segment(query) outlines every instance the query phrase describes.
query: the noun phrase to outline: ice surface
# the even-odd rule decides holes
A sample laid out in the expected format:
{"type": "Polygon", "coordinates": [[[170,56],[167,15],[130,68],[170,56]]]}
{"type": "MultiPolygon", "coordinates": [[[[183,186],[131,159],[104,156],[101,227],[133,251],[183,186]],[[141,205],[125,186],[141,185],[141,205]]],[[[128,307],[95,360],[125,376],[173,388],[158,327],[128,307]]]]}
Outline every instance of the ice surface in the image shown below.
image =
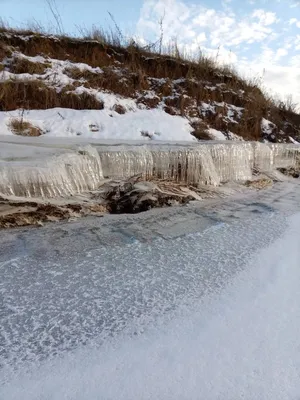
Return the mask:
{"type": "MultiPolygon", "coordinates": [[[[124,399],[213,399],[282,400],[299,398],[300,348],[299,328],[300,324],[299,288],[300,232],[300,214],[295,215],[287,220],[282,213],[268,212],[265,206],[265,212],[225,224],[212,223],[211,227],[203,232],[174,239],[144,243],[134,240],[126,245],[97,246],[94,250],[81,254],[69,250],[68,257],[53,253],[44,254],[24,248],[24,234],[17,236],[23,249],[16,258],[1,264],[0,292],[3,299],[4,310],[0,331],[4,341],[2,362],[15,367],[16,371],[10,373],[5,367],[0,372],[3,384],[0,388],[0,398],[7,399],[41,400],[124,399]],[[26,369],[21,365],[24,360],[30,361],[26,369]],[[46,356],[48,360],[41,364],[38,362],[46,356]],[[72,353],[63,351],[76,347],[72,353]]],[[[27,235],[36,235],[31,231],[27,235]]]]}
{"type": "Polygon", "coordinates": [[[156,178],[168,179],[187,184],[207,184],[216,186],[222,183],[230,181],[243,182],[252,178],[253,167],[262,172],[268,172],[280,167],[289,167],[299,165],[300,146],[293,144],[270,144],[243,142],[209,142],[189,144],[144,144],[110,145],[95,141],[90,146],[86,140],[82,146],[65,138],[63,142],[37,141],[33,149],[31,159],[29,146],[31,142],[24,142],[24,157],[23,159],[20,140],[15,148],[15,156],[13,152],[13,143],[4,143],[0,155],[0,193],[9,196],[43,197],[47,198],[59,196],[65,197],[89,190],[97,189],[105,177],[112,178],[126,178],[140,173],[145,179],[156,178]]]}

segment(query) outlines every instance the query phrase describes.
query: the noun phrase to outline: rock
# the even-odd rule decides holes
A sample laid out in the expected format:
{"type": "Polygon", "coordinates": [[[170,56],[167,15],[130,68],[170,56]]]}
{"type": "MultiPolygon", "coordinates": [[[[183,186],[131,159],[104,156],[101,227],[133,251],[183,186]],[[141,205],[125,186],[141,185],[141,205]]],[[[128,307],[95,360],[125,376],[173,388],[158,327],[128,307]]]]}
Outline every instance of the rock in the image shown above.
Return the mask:
{"type": "Polygon", "coordinates": [[[278,171],[287,176],[289,176],[295,178],[299,178],[300,174],[300,170],[298,168],[290,167],[288,168],[278,168],[278,171]]]}
{"type": "Polygon", "coordinates": [[[124,115],[126,112],[126,110],[124,106],[120,104],[115,104],[113,107],[113,111],[117,112],[119,114],[124,115]]]}

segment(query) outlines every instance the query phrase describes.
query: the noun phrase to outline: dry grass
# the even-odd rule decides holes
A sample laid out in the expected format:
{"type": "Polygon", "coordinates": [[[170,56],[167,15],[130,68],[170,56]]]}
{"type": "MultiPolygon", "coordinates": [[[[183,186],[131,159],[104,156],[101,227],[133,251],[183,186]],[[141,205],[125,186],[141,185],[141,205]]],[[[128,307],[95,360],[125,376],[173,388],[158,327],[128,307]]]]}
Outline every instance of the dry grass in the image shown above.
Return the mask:
{"type": "Polygon", "coordinates": [[[110,56],[111,51],[113,53],[112,49],[109,50],[107,47],[97,42],[87,41],[62,37],[64,38],[57,39],[37,34],[33,34],[29,40],[25,41],[19,35],[2,36],[1,39],[6,45],[17,49],[25,55],[30,56],[42,55],[47,57],[63,60],[69,59],[70,61],[87,63],[92,66],[102,66],[111,65],[114,61],[110,56]]]}
{"type": "Polygon", "coordinates": [[[208,134],[207,129],[207,125],[204,123],[200,121],[201,122],[193,123],[192,126],[194,129],[194,131],[190,133],[199,140],[211,140],[211,136],[208,134]]]}
{"type": "Polygon", "coordinates": [[[270,178],[262,178],[251,181],[247,181],[245,182],[245,186],[258,190],[264,189],[267,187],[272,186],[273,182],[270,178]]]}
{"type": "Polygon", "coordinates": [[[113,111],[117,112],[118,114],[123,115],[127,112],[126,111],[125,107],[120,104],[115,104],[113,107],[113,111]]]}
{"type": "Polygon", "coordinates": [[[41,136],[43,132],[42,131],[41,129],[33,125],[29,122],[20,117],[21,118],[14,118],[10,120],[8,126],[13,133],[20,136],[27,136],[34,137],[41,136]]]}
{"type": "Polygon", "coordinates": [[[87,70],[81,70],[80,68],[74,67],[70,67],[63,70],[64,74],[65,74],[76,81],[80,81],[84,83],[84,87],[85,86],[89,88],[94,88],[96,89],[103,88],[105,79],[102,75],[104,74],[94,72],[87,70]]]}
{"type": "MultiPolygon", "coordinates": [[[[80,39],[65,36],[53,37],[47,36],[41,27],[18,31],[12,29],[0,23],[0,63],[13,48],[29,56],[42,55],[57,59],[85,63],[93,67],[101,67],[104,73],[95,73],[74,68],[70,68],[63,71],[69,76],[86,87],[105,90],[127,97],[136,98],[150,108],[156,107],[162,99],[166,100],[165,111],[173,115],[180,115],[197,118],[198,108],[202,103],[225,102],[245,109],[238,124],[226,123],[218,113],[204,117],[204,123],[224,132],[233,132],[247,140],[260,140],[262,136],[260,123],[262,117],[273,121],[279,129],[285,129],[288,123],[293,133],[300,124],[300,116],[295,113],[295,106],[291,100],[283,103],[270,98],[260,87],[259,79],[247,80],[241,78],[235,70],[218,65],[216,61],[201,54],[197,60],[192,60],[180,52],[176,43],[163,51],[157,43],[142,47],[132,40],[126,40],[118,29],[106,32],[94,26],[91,30],[80,29],[80,39]],[[157,96],[152,99],[146,96],[142,91],[153,90],[157,96]],[[23,40],[18,34],[31,36],[28,40],[23,40]],[[213,91],[207,87],[207,82],[216,87],[213,91]],[[174,84],[173,80],[185,78],[174,84]],[[11,34],[1,36],[1,32],[11,34]],[[122,69],[122,77],[117,71],[122,69]],[[172,97],[176,91],[178,97],[172,97]]],[[[68,92],[66,88],[59,93],[39,81],[31,82],[10,82],[0,83],[0,110],[11,110],[22,107],[26,108],[43,109],[55,107],[64,107],[80,109],[100,109],[104,106],[92,96],[87,94],[80,96],[68,92]]],[[[43,74],[48,65],[35,63],[22,59],[17,59],[11,65],[11,71],[18,73],[43,74]]],[[[203,127],[195,131],[195,137],[208,139],[203,127]]]]}
{"type": "Polygon", "coordinates": [[[69,88],[64,88],[61,92],[57,92],[54,88],[51,88],[41,81],[37,80],[25,81],[10,80],[0,83],[0,111],[10,111],[21,108],[28,109],[45,109],[58,107],[75,109],[79,110],[84,109],[103,109],[104,106],[102,102],[98,100],[93,96],[87,93],[84,93],[80,95],[68,91],[69,88]]]}
{"type": "Polygon", "coordinates": [[[94,79],[98,79],[100,74],[96,73],[97,72],[92,72],[88,70],[82,70],[79,68],[75,67],[72,67],[64,69],[64,74],[65,74],[75,80],[81,80],[81,79],[89,81],[93,81],[94,79]]]}
{"type": "Polygon", "coordinates": [[[119,73],[112,69],[107,67],[103,68],[103,73],[97,73],[87,70],[83,71],[75,67],[64,69],[65,74],[75,80],[82,82],[82,85],[87,88],[91,88],[108,91],[118,94],[125,97],[129,97],[133,98],[136,97],[136,92],[149,89],[149,84],[147,80],[145,75],[141,74],[133,73],[129,71],[121,78],[119,73]]]}
{"type": "Polygon", "coordinates": [[[51,64],[37,62],[33,62],[25,58],[23,58],[15,57],[13,61],[10,64],[9,68],[10,72],[17,74],[22,74],[24,73],[41,75],[45,73],[47,69],[51,67],[51,64]]]}

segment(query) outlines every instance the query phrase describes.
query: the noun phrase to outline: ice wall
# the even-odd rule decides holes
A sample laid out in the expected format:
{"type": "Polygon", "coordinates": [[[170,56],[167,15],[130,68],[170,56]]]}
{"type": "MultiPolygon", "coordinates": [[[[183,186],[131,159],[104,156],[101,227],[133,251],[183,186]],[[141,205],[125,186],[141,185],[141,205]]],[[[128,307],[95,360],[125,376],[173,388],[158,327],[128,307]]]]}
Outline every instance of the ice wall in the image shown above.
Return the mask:
{"type": "Polygon", "coordinates": [[[174,180],[181,182],[197,184],[199,183],[217,185],[224,181],[233,180],[243,180],[250,179],[252,175],[253,161],[253,147],[252,143],[234,144],[207,143],[195,146],[156,146],[122,147],[117,147],[99,148],[99,152],[102,163],[104,175],[110,177],[126,177],[141,173],[147,179],[152,177],[157,178],[174,180]]]}
{"type": "Polygon", "coordinates": [[[223,143],[210,142],[191,146],[163,146],[151,145],[136,147],[116,146],[98,148],[102,163],[104,175],[110,177],[126,177],[141,173],[146,180],[152,177],[173,180],[184,183],[217,185],[229,181],[244,181],[252,178],[252,172],[254,168],[262,172],[269,171],[281,167],[295,166],[299,161],[300,153],[300,146],[292,144],[271,144],[244,142],[227,142],[223,143]]]}
{"type": "Polygon", "coordinates": [[[93,190],[98,187],[103,177],[101,162],[98,152],[93,146],[87,146],[83,148],[78,148],[78,152],[69,152],[53,157],[48,160],[26,161],[8,162],[0,163],[0,194],[7,196],[42,198],[65,197],[89,190],[93,190]]]}
{"type": "Polygon", "coordinates": [[[156,144],[138,145],[89,145],[37,162],[32,160],[0,163],[0,193],[6,196],[39,197],[47,198],[71,196],[81,192],[98,189],[104,178],[122,178],[140,174],[146,179],[156,178],[172,180],[189,184],[207,184],[216,186],[227,181],[244,181],[252,178],[252,172],[254,168],[262,172],[275,170],[276,168],[295,166],[299,164],[300,152],[300,146],[292,144],[269,144],[245,142],[206,142],[201,144],[185,145],[156,144]]]}
{"type": "Polygon", "coordinates": [[[274,144],[254,143],[254,158],[255,166],[258,170],[263,171],[269,171],[278,168],[282,168],[295,166],[300,165],[300,146],[295,144],[274,144]]]}

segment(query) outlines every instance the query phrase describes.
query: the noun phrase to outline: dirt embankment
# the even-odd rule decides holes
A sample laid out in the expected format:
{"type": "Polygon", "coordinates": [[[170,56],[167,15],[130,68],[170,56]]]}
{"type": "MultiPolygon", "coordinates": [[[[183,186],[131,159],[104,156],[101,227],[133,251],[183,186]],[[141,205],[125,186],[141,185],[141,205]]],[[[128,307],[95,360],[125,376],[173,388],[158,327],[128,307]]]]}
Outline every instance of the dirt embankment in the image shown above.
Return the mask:
{"type": "MultiPolygon", "coordinates": [[[[184,186],[180,184],[168,181],[143,181],[139,175],[126,180],[110,181],[101,186],[98,191],[85,194],[85,198],[81,197],[68,199],[37,200],[21,199],[15,200],[0,198],[0,229],[29,226],[42,226],[47,222],[71,221],[88,216],[100,217],[106,214],[130,214],[144,212],[153,208],[170,207],[176,205],[185,205],[191,201],[200,201],[205,199],[221,197],[227,196],[226,186],[219,188],[204,186],[200,187],[184,186]]],[[[252,181],[247,181],[244,185],[240,185],[240,190],[261,190],[273,184],[271,179],[264,177],[257,177],[252,181]]]]}

